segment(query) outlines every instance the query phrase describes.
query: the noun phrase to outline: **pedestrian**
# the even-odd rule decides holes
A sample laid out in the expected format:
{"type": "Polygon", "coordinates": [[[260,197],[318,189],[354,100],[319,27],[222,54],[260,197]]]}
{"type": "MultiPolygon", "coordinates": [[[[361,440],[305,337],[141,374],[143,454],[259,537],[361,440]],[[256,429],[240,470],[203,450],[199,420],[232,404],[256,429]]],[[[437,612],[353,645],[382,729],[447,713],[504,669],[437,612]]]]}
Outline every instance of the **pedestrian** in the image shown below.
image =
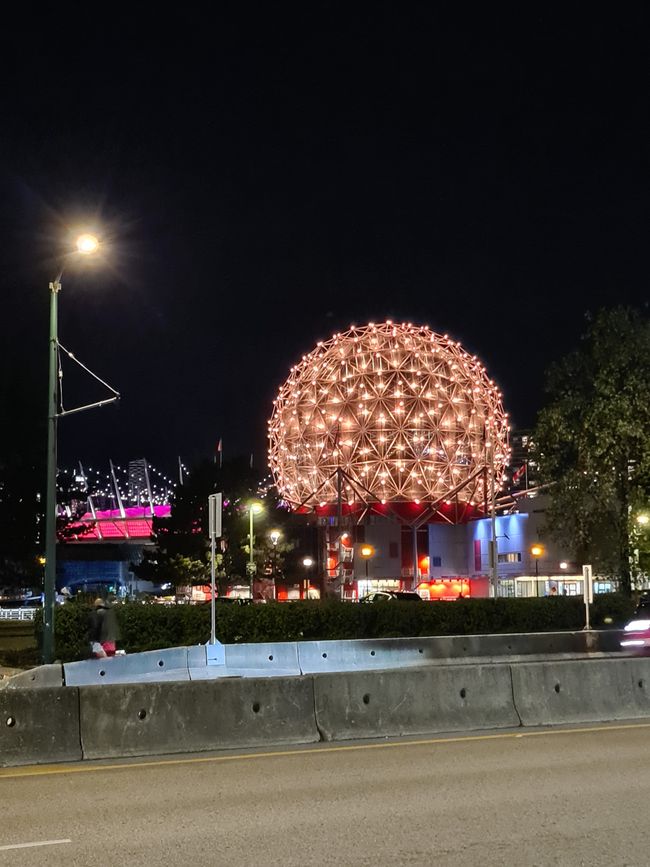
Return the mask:
{"type": "Polygon", "coordinates": [[[103,658],[116,655],[116,643],[119,638],[119,628],[114,608],[107,600],[96,598],[89,619],[89,639],[91,646],[91,653],[94,658],[103,658]]]}

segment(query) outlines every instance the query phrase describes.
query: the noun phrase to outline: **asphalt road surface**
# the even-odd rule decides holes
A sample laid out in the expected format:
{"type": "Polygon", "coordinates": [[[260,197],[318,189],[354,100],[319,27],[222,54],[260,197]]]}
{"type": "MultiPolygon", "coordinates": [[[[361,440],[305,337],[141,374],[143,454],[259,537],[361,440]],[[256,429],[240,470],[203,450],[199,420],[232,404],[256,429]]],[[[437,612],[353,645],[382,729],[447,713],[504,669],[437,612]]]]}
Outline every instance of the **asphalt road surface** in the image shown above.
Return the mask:
{"type": "Polygon", "coordinates": [[[590,865],[650,865],[648,806],[650,802],[650,722],[588,727],[328,745],[265,752],[227,753],[1,770],[0,865],[105,866],[112,865],[359,865],[590,865]]]}

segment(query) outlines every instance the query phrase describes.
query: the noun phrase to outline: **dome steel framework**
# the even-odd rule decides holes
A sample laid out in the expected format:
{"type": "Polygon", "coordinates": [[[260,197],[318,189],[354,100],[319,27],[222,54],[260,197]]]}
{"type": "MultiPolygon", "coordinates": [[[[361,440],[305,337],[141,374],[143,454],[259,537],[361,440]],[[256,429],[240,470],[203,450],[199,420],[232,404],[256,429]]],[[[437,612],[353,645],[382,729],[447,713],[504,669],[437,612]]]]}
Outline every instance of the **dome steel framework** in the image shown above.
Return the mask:
{"type": "Polygon", "coordinates": [[[434,506],[451,500],[479,509],[499,487],[508,458],[508,421],[498,389],[477,357],[469,355],[459,343],[424,326],[387,322],[351,328],[319,344],[294,367],[277,395],[269,425],[269,464],[281,495],[295,508],[315,508],[336,502],[339,497],[350,507],[357,503],[410,503],[434,506]]]}

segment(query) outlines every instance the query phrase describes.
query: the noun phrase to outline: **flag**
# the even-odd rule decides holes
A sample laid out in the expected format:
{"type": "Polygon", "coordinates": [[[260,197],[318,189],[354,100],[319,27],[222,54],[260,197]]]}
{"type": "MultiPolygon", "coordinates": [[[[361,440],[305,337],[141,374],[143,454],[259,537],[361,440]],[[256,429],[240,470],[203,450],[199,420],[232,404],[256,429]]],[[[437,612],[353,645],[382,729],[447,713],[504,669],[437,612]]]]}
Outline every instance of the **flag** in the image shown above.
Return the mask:
{"type": "Polygon", "coordinates": [[[512,478],[513,483],[517,483],[521,478],[524,474],[526,470],[526,465],[525,463],[520,467],[513,473],[512,478]]]}

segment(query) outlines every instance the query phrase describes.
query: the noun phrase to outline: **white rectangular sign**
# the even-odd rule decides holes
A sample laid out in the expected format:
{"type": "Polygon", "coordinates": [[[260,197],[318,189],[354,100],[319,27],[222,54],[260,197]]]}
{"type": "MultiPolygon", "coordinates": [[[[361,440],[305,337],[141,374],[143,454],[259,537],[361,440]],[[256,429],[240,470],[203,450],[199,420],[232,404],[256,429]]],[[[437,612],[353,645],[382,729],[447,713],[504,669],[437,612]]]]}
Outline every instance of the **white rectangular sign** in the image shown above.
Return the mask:
{"type": "Polygon", "coordinates": [[[208,530],[211,538],[220,538],[222,535],[222,493],[213,494],[208,497],[209,512],[208,519],[208,530]]]}

